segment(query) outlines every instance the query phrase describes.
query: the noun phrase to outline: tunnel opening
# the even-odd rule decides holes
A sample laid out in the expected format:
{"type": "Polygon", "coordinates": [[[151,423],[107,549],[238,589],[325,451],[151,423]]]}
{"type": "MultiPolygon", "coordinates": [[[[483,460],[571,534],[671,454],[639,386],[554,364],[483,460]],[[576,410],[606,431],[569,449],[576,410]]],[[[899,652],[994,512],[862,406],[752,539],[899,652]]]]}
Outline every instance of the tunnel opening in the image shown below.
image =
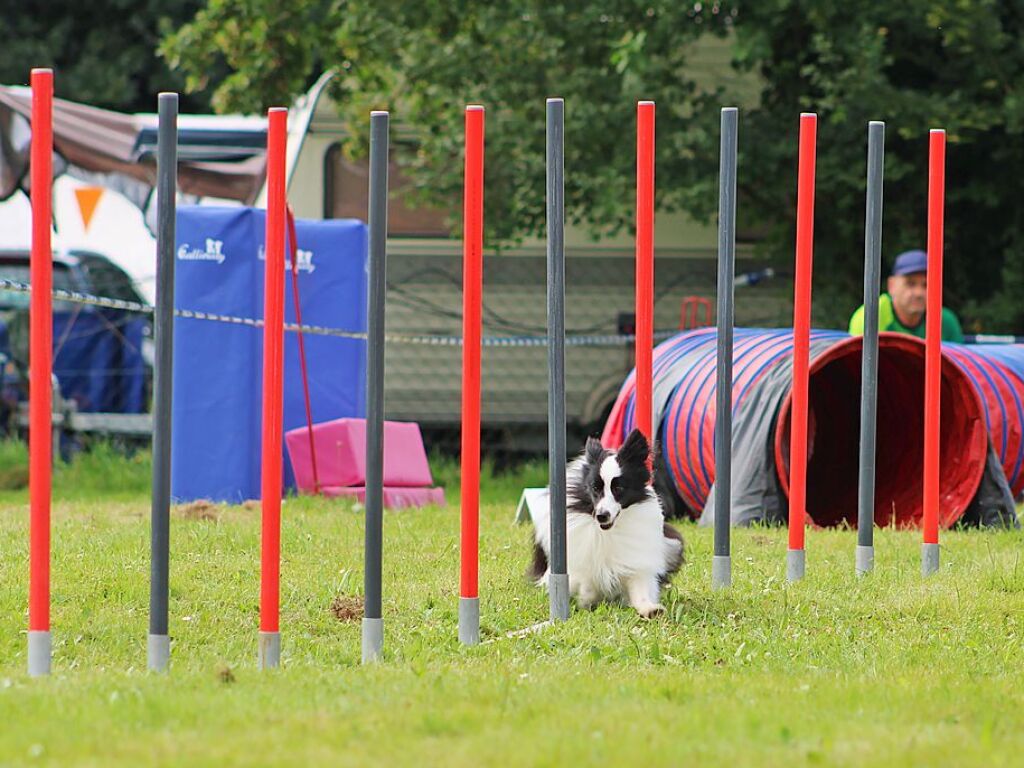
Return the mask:
{"type": "MultiPolygon", "coordinates": [[[[812,362],[809,384],[807,512],[814,526],[857,525],[862,339],[855,336],[831,347],[812,362]]],[[[923,512],[923,456],[925,343],[910,336],[884,333],[879,337],[878,398],[875,476],[874,520],[877,526],[919,527],[923,512]]],[[[959,519],[975,495],[984,471],[987,443],[981,401],[966,375],[949,359],[942,360],[940,427],[940,526],[947,528],[959,519]]],[[[775,429],[776,472],[783,492],[789,496],[789,449],[792,396],[789,392],[780,410],[775,429]]]]}

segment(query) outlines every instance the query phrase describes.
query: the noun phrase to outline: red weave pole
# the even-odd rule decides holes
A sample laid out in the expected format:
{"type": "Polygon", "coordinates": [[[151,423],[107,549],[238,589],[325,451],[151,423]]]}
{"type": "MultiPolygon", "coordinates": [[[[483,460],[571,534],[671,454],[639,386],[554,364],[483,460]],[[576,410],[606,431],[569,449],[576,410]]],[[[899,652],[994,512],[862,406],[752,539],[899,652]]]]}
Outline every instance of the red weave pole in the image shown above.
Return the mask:
{"type": "Polygon", "coordinates": [[[265,286],[263,344],[263,399],[261,489],[262,521],[260,630],[264,632],[279,632],[280,564],[280,524],[282,480],[283,384],[283,337],[285,262],[284,258],[286,203],[285,161],[288,111],[284,108],[273,108],[268,111],[267,172],[267,203],[265,255],[265,286]]]}
{"type": "Polygon", "coordinates": [[[635,342],[636,354],[636,425],[650,442],[653,438],[652,409],[653,320],[654,290],[654,203],[655,147],[655,102],[642,101],[637,103],[636,192],[636,257],[635,298],[636,332],[635,342]]]}
{"type": "Polygon", "coordinates": [[[464,223],[463,240],[463,338],[461,468],[461,567],[460,596],[464,598],[478,598],[480,443],[481,399],[481,315],[483,280],[483,256],[484,108],[472,105],[465,110],[464,223]]]}
{"type": "Polygon", "coordinates": [[[31,111],[31,145],[30,154],[32,230],[30,265],[31,292],[30,303],[30,426],[29,435],[30,467],[30,552],[29,631],[50,631],[50,525],[52,450],[52,304],[51,196],[53,135],[52,126],[53,74],[50,69],[33,69],[31,75],[32,102],[31,111]]]}
{"type": "Polygon", "coordinates": [[[297,335],[307,426],[307,431],[314,484],[314,493],[319,496],[320,490],[313,427],[313,423],[309,385],[308,367],[304,343],[304,335],[301,329],[302,320],[297,261],[298,256],[296,228],[294,214],[291,206],[287,204],[287,227],[291,267],[293,298],[297,325],[300,326],[297,335]]]}
{"type": "Polygon", "coordinates": [[[945,131],[932,129],[929,138],[928,237],[926,337],[925,400],[923,495],[923,543],[938,544],[940,448],[941,346],[943,271],[945,145],[945,131]]]}
{"type": "Polygon", "coordinates": [[[805,541],[806,499],[809,359],[813,250],[813,238],[816,144],[816,114],[805,113],[800,116],[795,285],[794,292],[794,335],[791,430],[790,445],[789,550],[804,550],[805,541]]]}

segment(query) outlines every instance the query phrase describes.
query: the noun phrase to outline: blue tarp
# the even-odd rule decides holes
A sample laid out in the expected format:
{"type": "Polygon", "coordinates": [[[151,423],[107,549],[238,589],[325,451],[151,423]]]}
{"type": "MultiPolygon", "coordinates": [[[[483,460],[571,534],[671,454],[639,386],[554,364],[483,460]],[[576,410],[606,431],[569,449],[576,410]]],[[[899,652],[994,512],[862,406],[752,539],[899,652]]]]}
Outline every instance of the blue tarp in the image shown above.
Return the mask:
{"type": "Polygon", "coordinates": [[[76,401],[78,410],[84,412],[145,413],[147,405],[145,398],[145,365],[142,355],[142,342],[146,319],[123,311],[85,307],[76,311],[53,313],[53,370],[59,382],[62,397],[76,401]]]}
{"type": "MultiPolygon", "coordinates": [[[[172,476],[172,495],[178,502],[202,498],[235,502],[259,497],[262,378],[262,328],[177,317],[175,323],[172,476]]],[[[178,209],[176,245],[175,308],[254,318],[263,317],[265,211],[257,209],[196,206],[178,209]]],[[[301,221],[297,222],[299,284],[303,323],[365,332],[367,227],[357,220],[301,221]]],[[[365,415],[365,341],[306,334],[305,340],[313,418],[315,422],[365,415]]],[[[285,332],[284,431],[304,425],[306,418],[296,333],[285,332]]],[[[285,288],[287,322],[295,322],[290,269],[285,288]]],[[[295,487],[292,472],[285,452],[285,488],[295,487]]]]}

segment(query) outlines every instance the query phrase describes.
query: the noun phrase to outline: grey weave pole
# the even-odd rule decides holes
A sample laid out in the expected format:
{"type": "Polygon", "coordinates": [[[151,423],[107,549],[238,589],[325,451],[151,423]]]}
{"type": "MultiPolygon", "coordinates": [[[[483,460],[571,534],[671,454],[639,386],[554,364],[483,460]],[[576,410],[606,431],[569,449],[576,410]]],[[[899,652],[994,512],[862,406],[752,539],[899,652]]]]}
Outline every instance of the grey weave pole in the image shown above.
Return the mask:
{"type": "Polygon", "coordinates": [[[566,547],[566,444],[564,354],[565,333],[564,320],[564,101],[553,97],[546,102],[547,247],[547,289],[549,398],[548,421],[550,527],[550,566],[549,583],[550,617],[551,621],[565,621],[569,615],[569,595],[566,547]]]}
{"type": "Polygon", "coordinates": [[[383,450],[386,256],[389,135],[389,116],[387,112],[376,111],[371,113],[368,220],[369,230],[367,372],[367,412],[364,582],[365,610],[362,628],[362,660],[364,664],[375,662],[381,658],[383,646],[382,587],[383,509],[383,450]]]}
{"type": "Polygon", "coordinates": [[[883,194],[884,122],[870,121],[868,127],[868,147],[865,236],[864,299],[864,324],[862,368],[861,415],[858,502],[858,528],[855,568],[856,575],[863,575],[872,571],[874,566],[874,549],[873,545],[878,375],[879,297],[880,285],[883,194]]]}
{"type": "Polygon", "coordinates": [[[730,107],[721,109],[719,225],[718,233],[717,332],[717,360],[715,444],[715,491],[714,542],[712,566],[712,588],[721,589],[731,586],[731,555],[730,548],[731,498],[732,374],[734,323],[735,238],[737,166],[738,110],[730,107]]]}
{"type": "Polygon", "coordinates": [[[174,278],[176,201],[178,95],[174,93],[160,93],[158,99],[157,199],[157,255],[156,304],[154,311],[155,357],[152,451],[151,547],[151,584],[149,630],[147,649],[147,663],[150,670],[161,672],[167,670],[170,653],[169,626],[169,530],[171,491],[171,459],[174,278]]]}

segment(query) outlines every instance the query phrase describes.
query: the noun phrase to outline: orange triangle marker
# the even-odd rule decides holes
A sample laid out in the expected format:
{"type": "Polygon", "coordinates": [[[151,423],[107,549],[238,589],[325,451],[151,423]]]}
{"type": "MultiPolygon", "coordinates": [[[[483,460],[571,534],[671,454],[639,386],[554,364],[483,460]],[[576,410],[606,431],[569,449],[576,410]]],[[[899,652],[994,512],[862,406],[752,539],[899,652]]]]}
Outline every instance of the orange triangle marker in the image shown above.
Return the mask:
{"type": "Polygon", "coordinates": [[[101,187],[81,187],[74,190],[76,196],[83,222],[84,228],[87,232],[92,218],[100,198],[105,190],[101,187]]]}

